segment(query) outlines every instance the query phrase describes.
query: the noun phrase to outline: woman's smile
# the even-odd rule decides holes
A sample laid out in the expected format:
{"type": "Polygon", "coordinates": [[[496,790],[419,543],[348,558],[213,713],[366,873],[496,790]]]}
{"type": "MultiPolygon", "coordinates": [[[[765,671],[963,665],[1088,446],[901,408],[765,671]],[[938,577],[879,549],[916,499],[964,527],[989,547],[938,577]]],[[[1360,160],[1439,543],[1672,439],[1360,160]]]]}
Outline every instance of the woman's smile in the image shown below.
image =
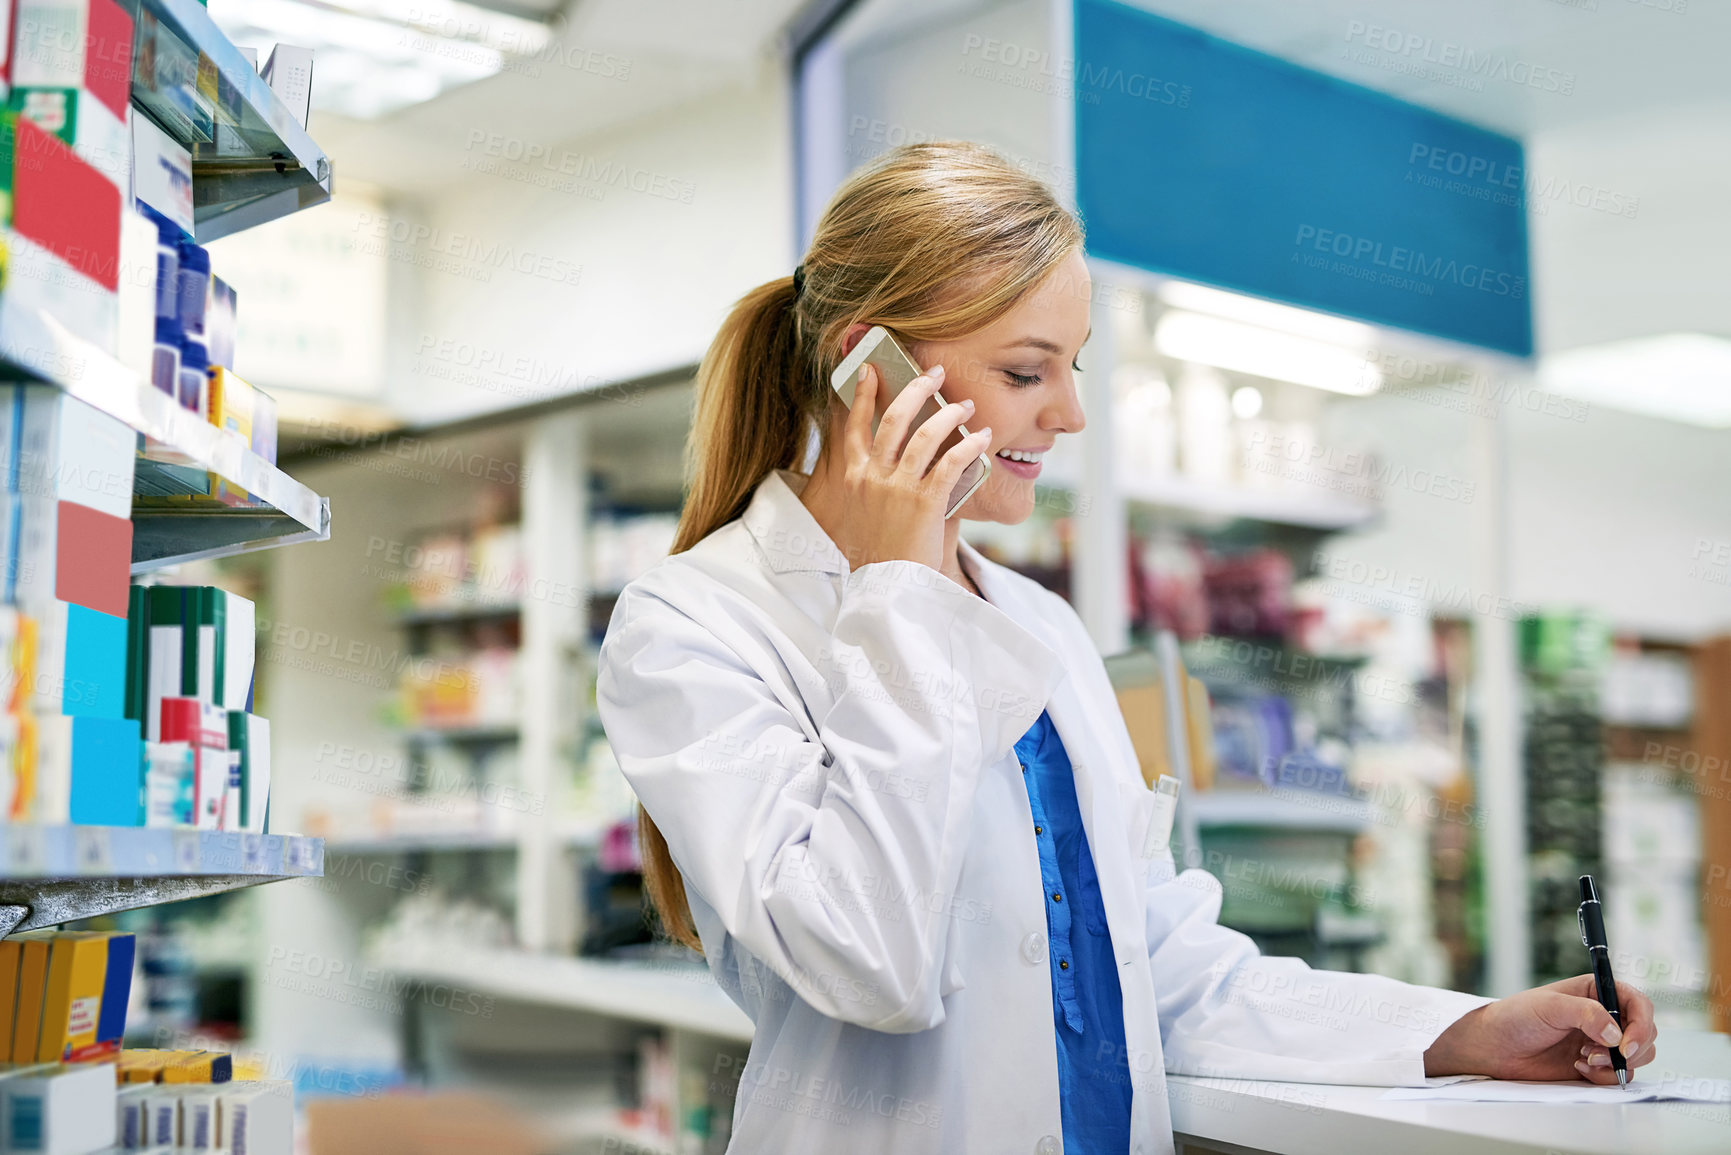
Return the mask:
{"type": "Polygon", "coordinates": [[[1048,446],[1033,450],[1008,448],[997,451],[995,458],[998,467],[1006,469],[1014,476],[1032,481],[1040,475],[1042,466],[1041,459],[1048,446]]]}

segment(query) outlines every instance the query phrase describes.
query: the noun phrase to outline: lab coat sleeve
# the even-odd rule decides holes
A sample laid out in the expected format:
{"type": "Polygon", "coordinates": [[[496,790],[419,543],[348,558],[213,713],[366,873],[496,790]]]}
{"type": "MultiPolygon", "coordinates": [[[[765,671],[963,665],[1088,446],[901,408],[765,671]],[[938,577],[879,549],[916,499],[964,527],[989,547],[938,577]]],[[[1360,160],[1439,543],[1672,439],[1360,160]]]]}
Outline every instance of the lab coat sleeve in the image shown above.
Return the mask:
{"type": "Polygon", "coordinates": [[[1249,937],[1217,924],[1222,893],[1219,881],[1205,870],[1189,869],[1174,877],[1169,869],[1146,892],[1147,929],[1166,1070],[1181,1074],[1278,1081],[1395,1086],[1424,1085],[1423,1053],[1441,1032],[1467,1012],[1493,1000],[1372,975],[1314,970],[1298,959],[1262,955],[1249,937]]]}
{"type": "Polygon", "coordinates": [[[601,649],[597,707],[622,771],[665,838],[686,885],[716,912],[727,932],[819,1012],[888,1033],[917,1031],[943,1022],[942,983],[950,918],[963,916],[956,893],[977,781],[1035,721],[1064,672],[1056,653],[1005,614],[932,569],[909,560],[859,566],[847,574],[838,615],[818,666],[835,697],[823,717],[807,717],[782,668],[767,679],[743,654],[779,667],[773,646],[737,621],[712,620],[709,629],[656,593],[627,589],[601,649]]]}

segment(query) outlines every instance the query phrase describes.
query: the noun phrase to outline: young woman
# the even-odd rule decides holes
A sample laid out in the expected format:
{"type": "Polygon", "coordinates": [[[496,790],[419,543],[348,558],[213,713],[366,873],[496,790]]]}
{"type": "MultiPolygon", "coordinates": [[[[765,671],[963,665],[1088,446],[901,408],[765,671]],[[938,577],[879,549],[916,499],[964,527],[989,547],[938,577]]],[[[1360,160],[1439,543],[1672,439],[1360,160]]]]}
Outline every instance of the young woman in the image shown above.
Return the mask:
{"type": "Polygon", "coordinates": [[[1206,871],[1176,872],[1170,853],[1142,856],[1153,805],[1098,652],[1068,603],[961,541],[960,518],[1017,523],[1032,512],[1040,454],[1085,424],[1073,374],[1088,334],[1090,286],[1079,223],[1042,185],[980,146],[935,142],[893,150],[852,176],[832,199],[800,269],[743,297],[700,366],[688,493],[674,554],[623,591],[601,651],[597,705],[613,749],[640,802],[646,885],[668,934],[704,953],[717,980],[756,1023],[747,1065],[715,1075],[738,1084],[731,1152],[1115,1155],[1173,1150],[1164,1072],[1266,1080],[1402,1085],[1449,1073],[1612,1082],[1608,1044],[1640,1066],[1655,1056],[1651,1003],[1623,986],[1624,1030],[1594,1001],[1588,975],[1497,1001],[1261,956],[1247,937],[1217,925],[1221,889],[1206,871]],[[928,372],[885,408],[874,439],[877,379],[863,371],[851,412],[830,389],[829,374],[872,323],[894,331],[928,372]],[[944,519],[945,500],[967,460],[993,453],[991,475],[955,518],[944,519]],[[922,401],[940,386],[948,407],[910,430],[922,401]],[[941,457],[935,450],[962,423],[972,432],[941,457]],[[819,447],[810,474],[796,472],[814,435],[819,447]]]}

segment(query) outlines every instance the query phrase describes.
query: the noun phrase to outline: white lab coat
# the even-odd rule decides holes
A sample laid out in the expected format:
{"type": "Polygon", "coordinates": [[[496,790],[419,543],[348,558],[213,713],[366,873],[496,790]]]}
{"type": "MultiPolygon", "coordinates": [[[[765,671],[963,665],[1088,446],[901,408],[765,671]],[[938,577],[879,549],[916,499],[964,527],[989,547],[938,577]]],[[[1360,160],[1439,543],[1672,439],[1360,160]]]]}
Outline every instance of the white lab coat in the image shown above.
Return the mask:
{"type": "Polygon", "coordinates": [[[597,709],[624,774],[670,844],[713,974],[756,1025],[746,1066],[711,1073],[739,1089],[729,1153],[1058,1154],[1062,1142],[1045,903],[1029,803],[1013,745],[1047,708],[1074,766],[1077,794],[1117,961],[1133,1100],[1132,1153],[1173,1151],[1165,1071],[1252,1080],[1408,1085],[1423,1081],[1423,1051],[1457,1017],[1489,1000],[1365,975],[1313,971],[1297,960],[1261,956],[1247,936],[1219,926],[1220,884],[1203,870],[1175,874],[1171,853],[1140,857],[1153,805],[1102,661],[1078,617],[1062,598],[961,544],[962,560],[986,601],[929,567],[903,559],[850,568],[797,495],[806,476],[780,469],[759,484],[744,515],[630,583],[619,599],[600,656],[597,709]]]}

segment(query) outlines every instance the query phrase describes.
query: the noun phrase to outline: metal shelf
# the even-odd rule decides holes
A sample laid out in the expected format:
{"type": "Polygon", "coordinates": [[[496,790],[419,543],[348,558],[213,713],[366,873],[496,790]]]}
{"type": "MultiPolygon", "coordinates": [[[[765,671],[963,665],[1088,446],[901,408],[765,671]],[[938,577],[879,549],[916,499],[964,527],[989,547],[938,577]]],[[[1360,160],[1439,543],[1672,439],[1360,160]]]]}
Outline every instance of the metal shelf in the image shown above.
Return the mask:
{"type": "Polygon", "coordinates": [[[397,612],[392,623],[401,628],[410,628],[428,625],[497,620],[518,617],[522,611],[520,603],[513,601],[493,603],[478,602],[445,606],[418,607],[397,612]]]}
{"type": "Polygon", "coordinates": [[[405,738],[410,744],[425,745],[431,744],[464,745],[496,745],[516,742],[520,737],[519,728],[514,724],[496,724],[498,725],[453,726],[446,727],[432,726],[411,729],[406,732],[405,738]]]}
{"type": "Polygon", "coordinates": [[[468,830],[455,829],[446,831],[394,832],[339,837],[326,839],[327,851],[332,854],[355,855],[388,855],[417,852],[478,851],[515,849],[519,835],[510,831],[468,830]]]}
{"type": "Polygon", "coordinates": [[[1296,492],[1278,489],[1262,490],[1202,483],[1179,475],[1160,479],[1124,478],[1119,482],[1127,502],[1185,512],[1206,518],[1224,520],[1253,520],[1328,531],[1336,531],[1365,526],[1380,516],[1380,507],[1371,502],[1320,492],[1296,492]]]}
{"type": "Polygon", "coordinates": [[[0,826],[0,936],[131,909],[188,899],[290,878],[323,876],[324,840],[300,836],[163,828],[87,826],[38,826],[15,824],[0,826]]]}
{"type": "MultiPolygon", "coordinates": [[[[185,114],[186,94],[176,97],[178,86],[159,92],[135,73],[132,102],[192,152],[195,237],[202,244],[331,200],[332,162],[196,0],[125,0],[135,19],[140,44],[151,21],[172,31],[197,58],[201,75],[207,62],[215,68],[215,99],[212,136],[207,139],[185,114]]],[[[196,87],[207,92],[202,75],[196,87]]]]}
{"type": "Polygon", "coordinates": [[[402,977],[457,984],[501,998],[539,1005],[555,1006],[685,1030],[729,1040],[750,1041],[753,1029],[751,1021],[720,988],[704,965],[694,963],[660,965],[534,954],[515,949],[467,949],[430,946],[426,949],[382,951],[368,958],[369,964],[402,977]]]}
{"type": "Polygon", "coordinates": [[[134,508],[133,575],[173,564],[330,537],[329,501],[252,452],[240,435],[218,428],[151,386],[113,358],[70,333],[53,318],[0,293],[0,360],[9,375],[52,385],[143,433],[150,441],[139,460],[136,487],[148,495],[134,508]],[[233,508],[209,498],[148,496],[152,494],[205,492],[207,474],[213,472],[248,491],[254,504],[233,508]]]}
{"type": "Polygon", "coordinates": [[[1245,827],[1342,833],[1359,833],[1375,822],[1375,812],[1370,804],[1353,797],[1289,789],[1275,792],[1218,790],[1192,792],[1187,801],[1201,828],[1245,827]]]}
{"type": "MultiPolygon", "coordinates": [[[[1380,517],[1382,510],[1376,503],[1320,490],[1256,489],[1198,481],[1180,474],[1156,478],[1121,476],[1117,484],[1127,504],[1171,511],[1209,522],[1248,520],[1333,532],[1366,526],[1380,517]]],[[[1056,473],[1039,479],[1040,486],[1073,491],[1079,487],[1075,478],[1056,473]]]]}
{"type": "MultiPolygon", "coordinates": [[[[381,856],[419,852],[443,852],[515,850],[523,836],[520,832],[454,829],[446,831],[435,830],[364,833],[326,838],[326,850],[332,854],[381,856]]],[[[554,828],[553,838],[559,845],[574,848],[594,847],[600,843],[602,831],[593,825],[569,825],[554,828]]]]}

